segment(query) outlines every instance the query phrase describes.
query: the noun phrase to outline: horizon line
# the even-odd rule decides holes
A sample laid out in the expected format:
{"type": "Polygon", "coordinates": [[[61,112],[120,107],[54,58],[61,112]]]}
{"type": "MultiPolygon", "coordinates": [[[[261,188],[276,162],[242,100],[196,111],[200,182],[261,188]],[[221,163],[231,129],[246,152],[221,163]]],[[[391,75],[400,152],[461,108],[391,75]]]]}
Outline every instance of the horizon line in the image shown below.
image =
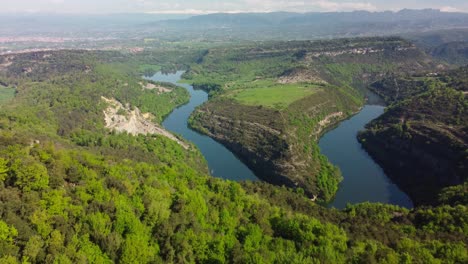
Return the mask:
{"type": "Polygon", "coordinates": [[[32,15],[36,14],[38,15],[42,14],[47,15],[92,15],[96,16],[127,15],[136,15],[140,14],[151,15],[198,15],[221,14],[260,14],[283,13],[301,14],[316,13],[352,13],[357,12],[380,13],[385,13],[387,12],[396,13],[407,10],[412,11],[423,11],[425,10],[438,11],[442,13],[451,13],[468,14],[468,11],[462,10],[446,10],[438,8],[422,8],[420,9],[405,8],[401,9],[373,10],[366,10],[364,9],[360,10],[338,11],[307,11],[301,12],[297,11],[273,10],[253,10],[249,11],[243,10],[218,11],[214,10],[197,10],[193,9],[181,10],[162,10],[142,12],[122,12],[100,13],[86,13],[64,12],[21,11],[19,12],[0,12],[0,14],[9,15],[32,15]]]}

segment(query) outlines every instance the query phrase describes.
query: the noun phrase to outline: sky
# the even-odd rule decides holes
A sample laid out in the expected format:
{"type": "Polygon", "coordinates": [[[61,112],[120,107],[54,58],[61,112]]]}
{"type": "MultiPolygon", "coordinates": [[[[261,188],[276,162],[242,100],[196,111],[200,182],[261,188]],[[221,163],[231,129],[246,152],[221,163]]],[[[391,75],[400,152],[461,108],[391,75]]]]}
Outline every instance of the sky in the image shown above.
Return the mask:
{"type": "Polygon", "coordinates": [[[373,11],[394,10],[394,11],[406,8],[414,9],[433,8],[448,12],[468,12],[468,0],[288,0],[290,1],[282,0],[0,0],[1,9],[1,13],[27,13],[31,12],[54,13],[102,14],[119,13],[153,13],[176,14],[202,14],[220,12],[266,12],[281,11],[304,12],[319,12],[364,10],[373,11]]]}

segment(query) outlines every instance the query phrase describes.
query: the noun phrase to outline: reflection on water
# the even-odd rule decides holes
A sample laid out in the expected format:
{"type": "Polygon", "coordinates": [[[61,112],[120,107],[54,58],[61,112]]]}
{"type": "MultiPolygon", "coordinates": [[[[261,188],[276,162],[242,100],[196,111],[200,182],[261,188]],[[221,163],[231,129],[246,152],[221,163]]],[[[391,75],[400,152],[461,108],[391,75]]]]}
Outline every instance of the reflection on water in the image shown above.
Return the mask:
{"type": "Polygon", "coordinates": [[[413,206],[411,201],[408,196],[404,193],[394,184],[390,180],[386,175],[381,167],[371,158],[358,141],[356,136],[359,131],[363,130],[366,124],[383,114],[384,110],[384,106],[378,105],[366,105],[361,112],[349,119],[343,122],[335,129],[325,134],[320,140],[319,145],[323,154],[327,156],[331,163],[339,167],[343,175],[344,179],[341,184],[334,201],[329,205],[338,208],[344,208],[348,202],[352,204],[368,201],[394,204],[409,208],[413,206]]]}

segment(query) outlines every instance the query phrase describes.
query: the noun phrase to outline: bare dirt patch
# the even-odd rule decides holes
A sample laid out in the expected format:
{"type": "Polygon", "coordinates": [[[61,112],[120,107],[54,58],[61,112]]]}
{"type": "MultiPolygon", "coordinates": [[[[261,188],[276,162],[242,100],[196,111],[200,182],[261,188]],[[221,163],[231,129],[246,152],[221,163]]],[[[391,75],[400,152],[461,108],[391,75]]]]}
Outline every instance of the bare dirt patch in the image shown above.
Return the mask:
{"type": "Polygon", "coordinates": [[[342,112],[336,112],[328,115],[323,119],[319,122],[315,132],[310,135],[316,137],[326,129],[330,125],[338,120],[344,116],[344,113],[342,112]]]}
{"type": "Polygon", "coordinates": [[[157,90],[158,93],[167,93],[172,91],[172,89],[168,88],[153,84],[154,83],[145,83],[141,82],[139,83],[143,89],[152,90],[157,90]]]}
{"type": "Polygon", "coordinates": [[[120,133],[125,132],[134,135],[141,135],[156,134],[164,136],[175,141],[186,149],[189,149],[188,145],[180,140],[172,134],[151,121],[153,115],[149,113],[143,113],[135,106],[132,110],[128,105],[126,106],[114,99],[110,99],[103,97],[100,98],[108,104],[108,108],[104,112],[106,128],[120,133]]]}

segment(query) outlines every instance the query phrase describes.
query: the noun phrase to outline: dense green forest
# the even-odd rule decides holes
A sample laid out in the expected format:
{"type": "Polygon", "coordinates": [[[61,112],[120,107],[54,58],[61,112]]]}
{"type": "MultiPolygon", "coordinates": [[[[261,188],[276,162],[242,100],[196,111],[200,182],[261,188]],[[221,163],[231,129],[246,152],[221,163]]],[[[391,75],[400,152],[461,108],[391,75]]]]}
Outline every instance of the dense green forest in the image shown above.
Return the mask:
{"type": "Polygon", "coordinates": [[[371,88],[385,98],[388,102],[393,103],[386,113],[370,124],[365,132],[360,135],[360,139],[365,147],[384,167],[388,171],[388,175],[404,189],[417,204],[437,204],[441,189],[448,186],[460,185],[458,194],[461,198],[467,195],[466,186],[462,185],[468,180],[467,170],[468,166],[468,100],[466,96],[468,88],[468,66],[437,75],[423,76],[393,76],[373,84],[371,88]]]}
{"type": "MultiPolygon", "coordinates": [[[[0,114],[0,263],[467,263],[468,215],[465,197],[460,197],[460,186],[442,190],[438,207],[423,207],[409,210],[395,206],[367,203],[348,207],[342,211],[325,208],[311,201],[301,188],[279,187],[260,182],[239,183],[209,177],[206,162],[194,145],[188,149],[161,135],[131,135],[107,130],[103,112],[107,106],[101,97],[111,98],[153,114],[153,122],[157,124],[174,108],[188,100],[187,92],[167,84],[157,84],[172,90],[166,94],[143,88],[141,75],[160,68],[166,71],[190,67],[187,78],[195,81],[196,64],[203,70],[210,59],[206,50],[185,50],[178,52],[156,52],[133,56],[112,52],[67,51],[42,52],[0,57],[0,63],[11,60],[11,65],[0,68],[0,83],[16,91],[2,102],[0,114]]],[[[329,73],[309,87],[299,82],[299,89],[312,89],[305,97],[290,104],[257,106],[240,104],[234,94],[224,91],[226,83],[212,90],[213,104],[224,102],[227,108],[237,112],[240,106],[253,110],[255,122],[263,115],[269,123],[271,115],[281,116],[286,122],[270,125],[274,129],[297,124],[297,141],[321,119],[300,114],[302,109],[326,99],[341,102],[336,106],[326,106],[323,111],[335,112],[337,108],[349,114],[358,109],[363,100],[359,92],[349,85],[344,88],[326,78],[335,72],[341,72],[339,82],[345,84],[357,69],[352,65],[333,61],[327,64],[329,73]]],[[[309,151],[320,157],[322,179],[334,175],[334,169],[319,153],[314,144],[305,144],[309,151]]],[[[258,68],[266,74],[285,57],[275,60],[254,60],[248,69],[255,69],[267,61],[270,69],[258,68]]],[[[286,73],[296,72],[303,68],[291,59],[294,70],[286,73]]],[[[264,80],[274,86],[274,74],[264,80]]],[[[275,75],[285,71],[279,65],[275,75]]],[[[357,71],[362,71],[372,66],[361,66],[357,71]]],[[[232,65],[245,65],[250,63],[243,61],[232,65]]]]}

